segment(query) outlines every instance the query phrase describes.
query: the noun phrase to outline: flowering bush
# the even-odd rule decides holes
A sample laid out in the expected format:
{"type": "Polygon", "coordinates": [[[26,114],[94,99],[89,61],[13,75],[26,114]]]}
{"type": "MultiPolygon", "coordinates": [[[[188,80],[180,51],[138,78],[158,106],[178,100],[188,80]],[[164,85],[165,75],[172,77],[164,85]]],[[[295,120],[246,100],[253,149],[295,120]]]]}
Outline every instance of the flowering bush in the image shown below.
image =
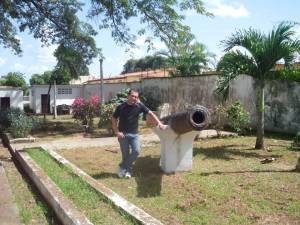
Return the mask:
{"type": "Polygon", "coordinates": [[[100,114],[101,114],[100,119],[98,125],[99,128],[106,128],[110,135],[113,135],[112,123],[111,121],[112,115],[115,109],[117,104],[111,103],[109,104],[105,104],[101,106],[100,111],[101,111],[100,114]]]}
{"type": "Polygon", "coordinates": [[[80,97],[75,99],[72,105],[72,110],[73,118],[74,118],[82,123],[82,125],[85,125],[86,127],[87,132],[91,132],[93,128],[93,118],[97,115],[99,114],[99,97],[95,95],[93,95],[88,101],[80,97]]]}

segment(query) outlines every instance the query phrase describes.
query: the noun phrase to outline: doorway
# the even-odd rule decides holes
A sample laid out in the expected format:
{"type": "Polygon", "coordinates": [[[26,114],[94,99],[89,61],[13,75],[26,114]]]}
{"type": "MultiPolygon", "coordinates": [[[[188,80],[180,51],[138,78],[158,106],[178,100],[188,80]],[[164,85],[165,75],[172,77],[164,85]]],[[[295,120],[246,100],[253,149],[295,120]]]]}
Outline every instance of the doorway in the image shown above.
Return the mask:
{"type": "Polygon", "coordinates": [[[44,114],[49,114],[50,112],[50,95],[46,94],[42,94],[41,97],[41,113],[44,114]]]}

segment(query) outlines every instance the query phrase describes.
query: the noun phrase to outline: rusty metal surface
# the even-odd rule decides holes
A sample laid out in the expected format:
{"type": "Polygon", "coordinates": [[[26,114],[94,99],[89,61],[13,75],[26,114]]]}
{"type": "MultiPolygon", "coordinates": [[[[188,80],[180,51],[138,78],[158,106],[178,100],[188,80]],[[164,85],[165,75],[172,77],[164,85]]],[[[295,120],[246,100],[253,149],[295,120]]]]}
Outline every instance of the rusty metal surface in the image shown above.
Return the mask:
{"type": "Polygon", "coordinates": [[[168,124],[174,131],[174,132],[178,134],[182,134],[195,130],[199,131],[204,129],[209,125],[210,121],[210,115],[208,109],[203,106],[197,105],[190,108],[183,112],[176,113],[162,119],[164,123],[164,124],[168,124]]]}

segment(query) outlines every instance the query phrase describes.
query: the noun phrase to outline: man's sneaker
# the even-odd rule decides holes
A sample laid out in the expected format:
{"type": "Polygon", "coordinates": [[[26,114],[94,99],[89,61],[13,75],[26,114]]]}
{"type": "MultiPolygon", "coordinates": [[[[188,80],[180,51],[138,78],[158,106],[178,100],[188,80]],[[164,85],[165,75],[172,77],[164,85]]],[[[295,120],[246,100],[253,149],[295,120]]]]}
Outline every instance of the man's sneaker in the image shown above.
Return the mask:
{"type": "Polygon", "coordinates": [[[118,173],[118,177],[121,178],[125,177],[126,171],[126,170],[120,167],[119,166],[118,173]]]}
{"type": "Polygon", "coordinates": [[[125,178],[131,178],[132,177],[130,172],[127,171],[125,174],[125,178]]]}

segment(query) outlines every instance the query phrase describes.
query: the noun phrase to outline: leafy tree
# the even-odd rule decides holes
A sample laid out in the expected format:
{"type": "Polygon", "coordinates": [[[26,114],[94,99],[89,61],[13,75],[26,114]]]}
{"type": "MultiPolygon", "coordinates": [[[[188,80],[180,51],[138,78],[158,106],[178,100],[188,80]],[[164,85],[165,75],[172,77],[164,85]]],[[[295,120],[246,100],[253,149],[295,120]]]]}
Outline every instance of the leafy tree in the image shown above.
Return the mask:
{"type": "Polygon", "coordinates": [[[248,30],[240,30],[235,33],[229,38],[222,42],[227,53],[222,57],[218,65],[218,70],[222,71],[223,75],[220,77],[217,91],[223,94],[226,99],[229,93],[230,81],[231,81],[241,74],[247,74],[255,78],[257,82],[257,135],[255,149],[264,149],[264,93],[265,81],[272,73],[270,70],[274,67],[279,60],[284,60],[286,67],[289,67],[294,61],[296,53],[300,51],[300,39],[293,39],[295,33],[294,28],[297,24],[290,22],[282,22],[267,35],[251,28],[248,30]],[[242,47],[248,51],[244,52],[239,50],[231,51],[235,46],[242,47]]]}
{"type": "Polygon", "coordinates": [[[200,71],[209,69],[209,64],[214,55],[206,50],[206,48],[203,44],[196,42],[194,44],[194,36],[186,36],[180,37],[175,47],[169,48],[169,51],[163,51],[156,53],[159,55],[163,55],[168,57],[170,66],[176,69],[175,71],[171,72],[171,76],[189,76],[198,75],[202,72],[200,71]]]}
{"type": "MultiPolygon", "coordinates": [[[[58,44],[59,46],[55,54],[58,59],[57,69],[66,69],[66,66],[73,77],[77,77],[81,73],[86,72],[86,65],[90,62],[91,58],[96,56],[99,50],[95,48],[93,41],[90,37],[96,34],[90,25],[80,22],[76,14],[78,11],[82,11],[83,3],[78,0],[63,0],[59,1],[45,0],[29,0],[19,1],[2,0],[0,3],[0,42],[4,47],[12,49],[17,54],[21,54],[20,42],[16,36],[17,31],[24,32],[27,28],[34,37],[39,39],[45,44],[58,44]]],[[[169,46],[175,46],[183,35],[191,35],[190,28],[183,24],[184,16],[178,12],[189,10],[193,10],[200,14],[211,16],[205,9],[201,0],[175,0],[171,1],[159,0],[150,0],[146,1],[128,0],[120,1],[90,0],[91,6],[88,15],[91,18],[98,18],[99,29],[110,29],[113,37],[116,42],[124,44],[134,45],[133,42],[137,35],[145,34],[146,29],[152,30],[152,35],[159,38],[169,46]],[[133,18],[140,18],[141,28],[134,34],[126,22],[133,18]]],[[[151,44],[151,36],[146,40],[151,44]]]]}
{"type": "Polygon", "coordinates": [[[45,80],[43,76],[43,74],[33,74],[30,79],[29,81],[30,85],[39,85],[46,84],[45,80]]]}
{"type": "Polygon", "coordinates": [[[171,58],[172,62],[175,66],[176,70],[177,71],[173,72],[173,76],[189,76],[198,75],[200,74],[202,70],[206,70],[210,68],[208,66],[210,58],[212,54],[207,52],[205,46],[200,43],[196,43],[189,46],[182,46],[179,50],[179,54],[176,56],[171,58]]]}
{"type": "Polygon", "coordinates": [[[33,74],[31,78],[30,79],[30,85],[40,85],[53,84],[54,80],[56,81],[56,84],[68,84],[71,79],[72,79],[70,74],[67,72],[62,71],[62,72],[55,70],[53,71],[46,71],[42,74],[33,74]]]}
{"type": "Polygon", "coordinates": [[[130,59],[124,64],[122,74],[134,72],[150,70],[153,70],[167,67],[168,65],[168,58],[162,56],[156,55],[152,56],[147,56],[136,60],[134,59],[130,59]]]}
{"type": "Polygon", "coordinates": [[[19,72],[9,72],[9,73],[2,77],[2,84],[8,86],[16,87],[20,87],[22,88],[26,87],[26,82],[24,76],[24,74],[19,72]]]}
{"type": "Polygon", "coordinates": [[[30,85],[41,85],[50,84],[51,82],[52,71],[46,71],[42,74],[33,74],[30,79],[29,81],[30,85]]]}
{"type": "Polygon", "coordinates": [[[1,80],[0,81],[0,85],[8,86],[19,87],[23,90],[25,95],[28,95],[28,89],[24,76],[24,74],[20,72],[10,72],[6,74],[8,75],[3,76],[1,80]]]}

